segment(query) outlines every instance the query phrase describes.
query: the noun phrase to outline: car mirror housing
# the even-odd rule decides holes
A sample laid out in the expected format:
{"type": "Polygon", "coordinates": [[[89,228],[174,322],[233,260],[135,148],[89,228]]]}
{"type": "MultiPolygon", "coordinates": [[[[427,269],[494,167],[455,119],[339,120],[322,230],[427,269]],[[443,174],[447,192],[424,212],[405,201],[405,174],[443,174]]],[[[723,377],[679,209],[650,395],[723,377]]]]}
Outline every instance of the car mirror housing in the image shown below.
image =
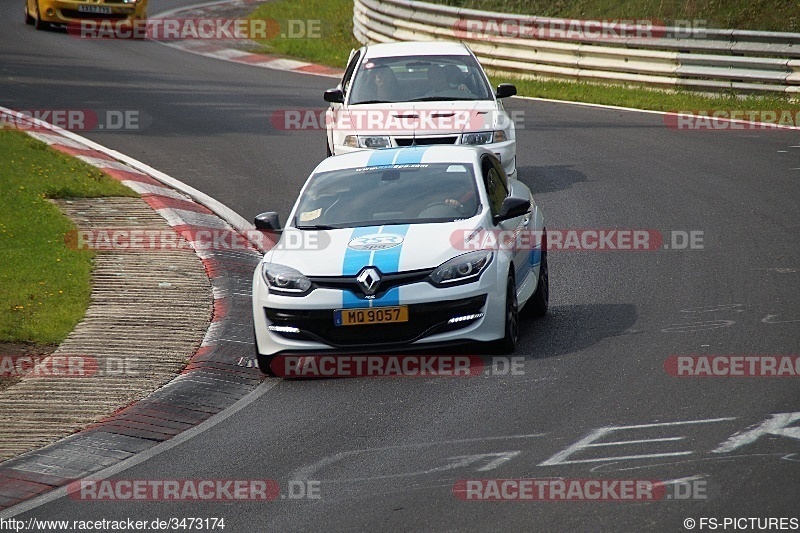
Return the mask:
{"type": "Polygon", "coordinates": [[[332,88],[334,89],[329,89],[325,91],[324,95],[324,99],[326,102],[337,103],[344,103],[344,96],[342,90],[338,88],[332,88]]]}
{"type": "Polygon", "coordinates": [[[254,221],[255,229],[263,231],[280,231],[281,229],[278,212],[264,212],[255,217],[254,221]]]}
{"type": "Polygon", "coordinates": [[[512,196],[504,199],[499,213],[492,218],[495,224],[505,220],[521,216],[525,214],[530,210],[531,206],[530,200],[512,196]]]}
{"type": "Polygon", "coordinates": [[[498,85],[496,92],[496,98],[504,98],[516,95],[517,94],[517,90],[515,85],[508,83],[502,83],[498,85]]]}

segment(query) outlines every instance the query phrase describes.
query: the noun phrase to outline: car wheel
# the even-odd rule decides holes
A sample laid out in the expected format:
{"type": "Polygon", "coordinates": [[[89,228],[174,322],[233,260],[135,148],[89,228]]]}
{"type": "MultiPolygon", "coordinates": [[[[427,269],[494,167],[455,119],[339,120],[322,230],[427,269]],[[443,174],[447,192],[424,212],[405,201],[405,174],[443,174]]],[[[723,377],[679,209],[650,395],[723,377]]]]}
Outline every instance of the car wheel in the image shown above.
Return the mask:
{"type": "Polygon", "coordinates": [[[271,363],[275,356],[270,356],[264,355],[259,352],[256,338],[255,333],[255,329],[253,329],[254,349],[256,353],[256,356],[261,373],[266,376],[274,377],[275,375],[272,371],[271,367],[271,363]]]}
{"type": "Polygon", "coordinates": [[[42,20],[38,0],[35,2],[36,10],[35,17],[34,26],[36,30],[43,30],[49,28],[50,24],[42,20]]]}
{"type": "Polygon", "coordinates": [[[505,337],[494,344],[494,352],[501,355],[513,353],[517,344],[519,333],[519,312],[515,281],[513,275],[509,273],[506,289],[505,318],[505,337]]]}
{"type": "Polygon", "coordinates": [[[25,23],[29,25],[33,25],[34,23],[34,17],[31,16],[28,9],[28,2],[29,1],[25,0],[25,23]]]}
{"type": "Polygon", "coordinates": [[[546,314],[549,306],[549,272],[547,260],[546,242],[545,240],[541,257],[540,268],[537,285],[537,289],[523,309],[526,316],[537,317],[541,317],[546,314]]]}

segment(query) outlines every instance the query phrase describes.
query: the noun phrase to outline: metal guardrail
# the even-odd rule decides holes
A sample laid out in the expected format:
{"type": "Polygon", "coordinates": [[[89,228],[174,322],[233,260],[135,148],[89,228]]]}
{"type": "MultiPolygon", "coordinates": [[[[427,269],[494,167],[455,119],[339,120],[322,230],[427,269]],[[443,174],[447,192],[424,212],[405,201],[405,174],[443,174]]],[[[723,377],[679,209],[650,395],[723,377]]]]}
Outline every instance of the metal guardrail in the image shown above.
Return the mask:
{"type": "Polygon", "coordinates": [[[354,35],[362,43],[427,40],[459,40],[467,44],[488,70],[521,75],[636,84],[663,87],[682,87],[696,90],[785,93],[795,96],[800,92],[800,34],[722,29],[685,28],[629,24],[618,24],[619,35],[614,35],[614,28],[597,36],[593,22],[486,12],[407,0],[354,0],[354,35]]]}

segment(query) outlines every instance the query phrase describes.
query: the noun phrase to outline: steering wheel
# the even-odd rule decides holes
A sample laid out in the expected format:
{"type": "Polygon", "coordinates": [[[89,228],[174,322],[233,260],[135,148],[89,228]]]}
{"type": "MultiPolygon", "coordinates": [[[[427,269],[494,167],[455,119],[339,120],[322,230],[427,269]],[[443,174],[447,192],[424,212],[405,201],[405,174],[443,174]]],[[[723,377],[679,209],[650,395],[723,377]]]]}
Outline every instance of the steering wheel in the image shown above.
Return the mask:
{"type": "Polygon", "coordinates": [[[428,204],[417,216],[419,218],[428,218],[449,216],[450,214],[461,215],[459,208],[444,201],[437,201],[428,204]]]}

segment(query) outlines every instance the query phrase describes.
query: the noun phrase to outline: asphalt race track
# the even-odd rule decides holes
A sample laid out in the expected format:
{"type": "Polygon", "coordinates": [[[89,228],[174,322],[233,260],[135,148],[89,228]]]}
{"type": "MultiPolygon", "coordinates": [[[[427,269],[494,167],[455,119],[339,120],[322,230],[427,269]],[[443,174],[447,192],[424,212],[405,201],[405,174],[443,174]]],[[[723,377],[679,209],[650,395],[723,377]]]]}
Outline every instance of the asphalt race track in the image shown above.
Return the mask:
{"type": "MultiPolygon", "coordinates": [[[[321,497],[260,502],[101,502],[59,498],[16,517],[79,520],[225,517],[225,531],[479,530],[684,530],[684,519],[770,517],[800,518],[800,382],[797,377],[674,378],[664,370],[670,355],[793,355],[800,349],[800,189],[800,131],[680,131],[666,127],[663,115],[516,99],[506,105],[518,114],[518,177],[532,189],[551,229],[656,229],[671,248],[690,232],[702,237],[701,249],[660,249],[652,251],[554,251],[550,253],[551,311],[543,320],[524,320],[518,356],[524,358],[523,373],[466,378],[301,380],[280,382],[237,413],[208,430],[113,477],[117,479],[159,480],[174,479],[277,480],[285,497],[291,481],[311,481],[321,497]],[[522,478],[683,480],[697,491],[689,501],[672,489],[659,501],[463,501],[454,495],[453,486],[464,480],[522,478]]],[[[277,110],[323,107],[322,92],[336,83],[333,79],[254,68],[189,54],[152,42],[84,40],[24,25],[21,0],[0,6],[0,105],[19,110],[51,109],[134,110],[143,118],[141,131],[92,130],[78,133],[150,165],[214,197],[248,219],[262,211],[277,210],[284,220],[305,178],[326,152],[321,131],[279,131],[269,121],[277,110]]],[[[150,4],[152,14],[193,2],[161,1],[150,4]]]]}

